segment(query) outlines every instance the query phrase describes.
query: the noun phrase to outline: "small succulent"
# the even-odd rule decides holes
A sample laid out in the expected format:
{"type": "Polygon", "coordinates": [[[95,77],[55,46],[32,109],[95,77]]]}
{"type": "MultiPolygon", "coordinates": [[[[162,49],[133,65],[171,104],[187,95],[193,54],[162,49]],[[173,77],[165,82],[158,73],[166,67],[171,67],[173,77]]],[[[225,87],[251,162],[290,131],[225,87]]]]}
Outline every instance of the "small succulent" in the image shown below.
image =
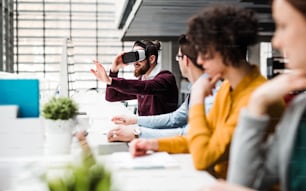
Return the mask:
{"type": "Polygon", "coordinates": [[[77,138],[83,151],[82,153],[81,162],[78,164],[72,164],[67,166],[63,170],[62,176],[58,176],[55,178],[49,178],[47,174],[45,174],[44,179],[46,180],[48,187],[50,191],[109,191],[111,188],[111,175],[109,171],[105,169],[103,165],[96,162],[95,158],[90,148],[86,139],[84,132],[80,132],[76,134],[77,138]]]}
{"type": "Polygon", "coordinates": [[[67,168],[61,169],[64,171],[62,176],[55,178],[54,177],[50,179],[46,177],[47,184],[50,191],[109,191],[111,187],[111,177],[110,173],[105,169],[103,165],[96,163],[94,159],[91,155],[84,153],[83,158],[81,164],[75,165],[69,165],[65,167],[67,168]]]}
{"type": "Polygon", "coordinates": [[[65,120],[73,118],[77,115],[78,109],[78,105],[70,98],[66,97],[62,97],[56,98],[57,97],[52,97],[47,103],[43,105],[42,112],[43,117],[47,119],[56,120],[60,119],[61,120],[65,120]]]}

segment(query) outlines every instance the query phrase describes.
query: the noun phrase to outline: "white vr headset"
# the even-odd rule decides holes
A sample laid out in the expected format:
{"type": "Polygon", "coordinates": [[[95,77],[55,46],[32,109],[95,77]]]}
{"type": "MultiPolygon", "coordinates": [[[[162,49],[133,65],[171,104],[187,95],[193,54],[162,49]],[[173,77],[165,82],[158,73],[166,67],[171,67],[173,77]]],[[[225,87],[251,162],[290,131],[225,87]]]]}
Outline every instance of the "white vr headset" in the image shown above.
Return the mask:
{"type": "Polygon", "coordinates": [[[132,63],[142,61],[146,58],[145,51],[146,50],[136,50],[128,52],[127,52],[122,55],[122,58],[123,62],[127,64],[128,63],[132,63]]]}

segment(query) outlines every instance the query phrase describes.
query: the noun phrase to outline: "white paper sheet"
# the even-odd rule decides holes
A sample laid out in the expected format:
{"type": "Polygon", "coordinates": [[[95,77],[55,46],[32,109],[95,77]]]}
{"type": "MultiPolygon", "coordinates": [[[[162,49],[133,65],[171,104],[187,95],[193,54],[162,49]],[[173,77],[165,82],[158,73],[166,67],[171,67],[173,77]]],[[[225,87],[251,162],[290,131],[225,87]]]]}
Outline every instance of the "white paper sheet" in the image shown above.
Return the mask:
{"type": "Polygon", "coordinates": [[[149,169],[168,168],[172,168],[179,167],[179,163],[167,153],[165,152],[158,152],[149,154],[145,156],[133,158],[129,152],[116,152],[112,154],[112,162],[115,168],[128,169],[149,169]]]}

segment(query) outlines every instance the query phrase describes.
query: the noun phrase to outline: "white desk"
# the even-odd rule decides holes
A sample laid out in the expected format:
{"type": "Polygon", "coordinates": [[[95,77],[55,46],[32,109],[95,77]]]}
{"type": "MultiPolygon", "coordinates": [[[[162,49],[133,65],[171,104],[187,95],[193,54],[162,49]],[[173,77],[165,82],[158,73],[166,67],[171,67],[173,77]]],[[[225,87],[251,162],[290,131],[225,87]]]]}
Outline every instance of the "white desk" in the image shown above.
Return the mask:
{"type": "Polygon", "coordinates": [[[107,154],[118,151],[127,151],[128,149],[127,143],[117,142],[112,143],[108,142],[106,136],[107,132],[116,126],[112,121],[111,123],[111,118],[115,115],[132,115],[130,110],[127,109],[122,103],[118,102],[108,102],[104,100],[105,94],[85,94],[83,95],[77,95],[73,98],[78,102],[80,107],[80,111],[86,112],[89,119],[90,127],[91,128],[87,129],[88,133],[89,133],[87,138],[89,143],[93,150],[97,154],[107,154]]]}
{"type": "MultiPolygon", "coordinates": [[[[112,169],[112,175],[114,179],[112,187],[114,191],[198,191],[202,186],[211,184],[215,180],[211,175],[204,171],[199,171],[195,170],[192,164],[191,154],[177,154],[175,155],[170,155],[179,163],[179,167],[160,169],[136,169],[112,169]]],[[[107,155],[102,157],[103,156],[98,157],[98,160],[103,161],[105,165],[112,165],[112,160],[110,160],[111,156],[107,155]]]]}
{"type": "MultiPolygon", "coordinates": [[[[198,171],[194,168],[190,154],[178,154],[176,155],[170,155],[179,163],[179,167],[175,168],[140,170],[131,169],[127,170],[112,168],[115,165],[111,159],[111,155],[98,155],[97,160],[101,162],[111,169],[112,175],[114,180],[113,185],[113,190],[116,191],[180,191],[189,191],[198,190],[203,185],[212,183],[215,179],[205,171],[198,171]]],[[[113,115],[123,114],[127,115],[132,113],[120,103],[99,102],[100,106],[95,105],[92,107],[87,105],[86,111],[87,111],[92,120],[92,127],[89,131],[88,140],[93,149],[99,148],[100,151],[95,153],[110,153],[114,151],[127,151],[128,147],[125,143],[109,143],[106,139],[105,133],[115,126],[110,120],[113,115]]],[[[92,100],[97,99],[98,98],[93,98],[92,100]]]]}
{"type": "MultiPolygon", "coordinates": [[[[139,170],[130,170],[124,169],[111,170],[113,180],[112,183],[112,187],[111,191],[198,191],[202,186],[210,184],[216,180],[205,171],[198,171],[193,168],[191,161],[191,156],[188,154],[170,155],[179,162],[179,167],[162,169],[139,170]]],[[[4,191],[47,191],[46,185],[41,180],[37,178],[40,175],[46,170],[48,166],[56,167],[60,166],[64,166],[65,163],[70,161],[74,158],[70,156],[62,156],[53,158],[39,157],[26,158],[26,157],[15,159],[0,160],[0,178],[5,178],[6,180],[0,181],[2,189],[12,188],[4,191]]],[[[101,155],[97,157],[98,162],[102,162],[107,168],[112,162],[110,159],[112,155],[101,155]]]]}
{"type": "MultiPolygon", "coordinates": [[[[209,184],[215,180],[209,174],[204,171],[196,171],[193,166],[190,154],[180,154],[178,155],[171,155],[179,162],[179,167],[174,168],[142,170],[126,170],[110,168],[113,178],[112,191],[187,191],[198,190],[202,185],[209,184]]],[[[39,175],[49,166],[60,166],[65,164],[66,162],[78,160],[80,148],[74,142],[73,151],[70,155],[64,156],[46,156],[42,155],[15,157],[0,157],[0,190],[6,189],[14,185],[9,191],[47,191],[45,185],[35,177],[39,175]]],[[[111,155],[100,155],[101,152],[110,153],[117,149],[118,151],[127,150],[127,143],[111,143],[107,142],[105,133],[114,126],[110,121],[111,116],[118,114],[127,114],[131,112],[119,103],[110,103],[103,101],[104,97],[96,95],[92,97],[84,97],[80,101],[82,111],[86,111],[90,119],[91,128],[89,130],[88,141],[96,156],[98,162],[102,162],[107,167],[111,167],[112,163],[111,159],[111,155]]]]}

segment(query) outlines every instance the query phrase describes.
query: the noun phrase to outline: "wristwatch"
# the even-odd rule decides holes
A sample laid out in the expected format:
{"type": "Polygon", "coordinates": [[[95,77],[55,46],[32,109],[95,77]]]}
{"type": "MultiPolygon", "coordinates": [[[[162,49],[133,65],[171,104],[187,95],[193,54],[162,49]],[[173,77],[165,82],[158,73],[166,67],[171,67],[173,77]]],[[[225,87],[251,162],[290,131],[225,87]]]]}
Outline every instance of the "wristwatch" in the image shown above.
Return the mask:
{"type": "Polygon", "coordinates": [[[136,127],[133,129],[133,133],[135,137],[135,138],[139,138],[141,134],[141,130],[140,127],[136,127]]]}

